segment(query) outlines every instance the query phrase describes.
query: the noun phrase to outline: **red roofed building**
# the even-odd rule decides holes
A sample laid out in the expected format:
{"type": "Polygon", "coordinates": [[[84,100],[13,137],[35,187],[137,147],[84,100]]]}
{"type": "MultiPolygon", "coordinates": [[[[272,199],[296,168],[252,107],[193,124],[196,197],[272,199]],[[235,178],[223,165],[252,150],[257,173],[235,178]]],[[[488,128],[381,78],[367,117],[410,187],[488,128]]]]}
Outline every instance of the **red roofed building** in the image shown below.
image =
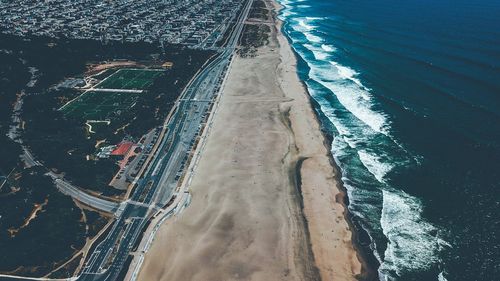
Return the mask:
{"type": "Polygon", "coordinates": [[[116,156],[123,156],[127,154],[134,144],[135,143],[130,142],[126,141],[128,142],[123,142],[119,144],[117,148],[111,152],[111,155],[116,156]]]}

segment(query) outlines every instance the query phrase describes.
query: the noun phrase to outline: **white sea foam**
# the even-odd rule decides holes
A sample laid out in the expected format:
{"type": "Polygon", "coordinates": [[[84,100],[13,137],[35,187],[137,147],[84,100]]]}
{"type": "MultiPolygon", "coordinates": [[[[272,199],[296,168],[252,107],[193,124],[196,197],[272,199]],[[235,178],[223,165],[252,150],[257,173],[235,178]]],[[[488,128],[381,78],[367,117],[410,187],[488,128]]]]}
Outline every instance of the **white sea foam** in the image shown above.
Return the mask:
{"type": "MultiPolygon", "coordinates": [[[[322,99],[318,99],[317,101],[320,107],[321,112],[327,117],[330,122],[332,122],[338,133],[341,140],[351,148],[356,148],[359,140],[354,137],[351,133],[349,128],[341,122],[339,120],[335,115],[335,109],[326,101],[322,99]]],[[[309,91],[313,97],[315,94],[315,90],[309,87],[309,91]]],[[[338,152],[341,150],[334,150],[338,152]]]]}
{"type": "Polygon", "coordinates": [[[283,19],[292,15],[296,15],[298,13],[288,10],[290,9],[286,9],[281,12],[281,16],[280,19],[283,20],[285,20],[283,19]]]}
{"type": "Polygon", "coordinates": [[[305,0],[301,1],[303,0],[294,1],[282,0],[278,2],[286,9],[284,9],[280,12],[282,16],[286,17],[290,15],[295,15],[298,13],[296,12],[291,10],[294,8],[293,4],[298,3],[305,1],[305,0]]]}
{"type": "MultiPolygon", "coordinates": [[[[376,132],[388,135],[387,129],[389,126],[389,122],[383,113],[373,110],[371,101],[369,97],[370,93],[365,89],[354,83],[350,84],[342,82],[345,78],[337,71],[337,76],[332,71],[332,67],[314,64],[308,61],[307,61],[310,71],[309,75],[311,79],[331,90],[341,104],[357,118],[376,132]]],[[[304,57],[304,53],[302,51],[298,50],[302,57],[304,57]]]]}
{"type": "MultiPolygon", "coordinates": [[[[350,80],[357,84],[359,86],[366,90],[369,90],[365,87],[364,87],[360,80],[355,77],[360,73],[358,73],[354,70],[348,67],[338,64],[337,62],[331,61],[330,63],[336,68],[338,73],[342,78],[350,80]]],[[[362,96],[366,99],[368,99],[368,95],[366,95],[362,96]]]]}
{"type": "Polygon", "coordinates": [[[384,234],[388,239],[388,244],[385,253],[385,258],[379,269],[384,276],[391,272],[395,273],[399,276],[404,272],[409,272],[428,269],[440,261],[437,255],[440,248],[440,241],[435,235],[436,231],[436,227],[422,219],[421,215],[422,211],[422,206],[419,200],[401,191],[389,191],[383,190],[383,205],[381,219],[380,223],[384,234]]]}
{"type": "Polygon", "coordinates": [[[392,170],[393,166],[391,164],[382,162],[382,160],[378,156],[371,154],[364,150],[359,150],[358,153],[359,158],[363,165],[379,182],[383,183],[385,175],[391,170],[392,170]]]}
{"type": "Polygon", "coordinates": [[[324,40],[322,38],[309,32],[305,32],[304,34],[308,41],[315,43],[320,43],[324,40]]]}
{"type": "MultiPolygon", "coordinates": [[[[314,80],[330,90],[334,93],[341,104],[357,118],[376,132],[388,135],[389,122],[386,115],[373,109],[373,104],[371,100],[371,95],[368,89],[362,85],[361,81],[356,76],[357,72],[347,67],[334,62],[330,62],[331,66],[318,65],[313,62],[307,61],[308,65],[311,69],[309,76],[314,80]],[[346,83],[342,80],[347,80],[353,84],[346,83]]],[[[307,20],[292,27],[303,34],[309,42],[303,46],[313,52],[316,60],[322,60],[326,59],[330,52],[334,50],[332,46],[324,44],[318,44],[323,42],[323,39],[309,31],[304,31],[305,27],[310,26],[310,22],[321,18],[310,18],[307,20]]],[[[295,48],[303,58],[305,56],[304,52],[295,48]]]]}
{"type": "Polygon", "coordinates": [[[298,20],[298,25],[304,29],[307,30],[311,30],[315,28],[315,26],[311,25],[307,22],[307,19],[303,18],[298,20]]]}
{"type": "Polygon", "coordinates": [[[291,16],[296,15],[297,13],[291,10],[290,2],[288,1],[280,1],[280,4],[284,7],[280,12],[279,18],[282,20],[287,20],[285,19],[291,16]]]}
{"type": "Polygon", "coordinates": [[[375,131],[388,135],[387,129],[389,122],[384,114],[376,111],[372,109],[372,105],[370,101],[365,98],[371,95],[364,89],[355,84],[349,84],[343,83],[338,79],[331,80],[331,70],[325,69],[320,69],[319,67],[311,66],[310,77],[332,91],[343,106],[365,124],[375,131]]]}
{"type": "Polygon", "coordinates": [[[329,55],[329,53],[324,51],[323,49],[310,44],[304,44],[303,46],[312,52],[316,60],[322,61],[327,59],[329,55]]]}
{"type": "Polygon", "coordinates": [[[336,48],[334,46],[325,44],[322,44],[321,47],[324,51],[329,52],[335,52],[336,50],[336,48]]]}

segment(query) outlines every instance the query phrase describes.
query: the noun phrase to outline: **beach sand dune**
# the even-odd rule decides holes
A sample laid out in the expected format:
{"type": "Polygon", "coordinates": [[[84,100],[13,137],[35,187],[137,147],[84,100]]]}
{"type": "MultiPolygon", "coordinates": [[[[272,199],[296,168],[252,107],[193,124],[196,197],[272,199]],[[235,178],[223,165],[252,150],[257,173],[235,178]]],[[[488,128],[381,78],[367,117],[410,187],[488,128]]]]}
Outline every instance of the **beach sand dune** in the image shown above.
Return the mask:
{"type": "Polygon", "coordinates": [[[360,272],[361,267],[351,243],[351,234],[343,215],[344,207],[336,201],[337,190],[334,171],[329,161],[327,149],[303,87],[296,75],[294,56],[284,37],[278,33],[278,39],[274,35],[269,45],[259,49],[256,56],[251,58],[236,57],[232,64],[211,131],[191,185],[192,202],[180,215],[167,221],[158,232],[139,275],[139,280],[198,280],[202,281],[247,280],[355,280],[354,276],[360,272]]]}

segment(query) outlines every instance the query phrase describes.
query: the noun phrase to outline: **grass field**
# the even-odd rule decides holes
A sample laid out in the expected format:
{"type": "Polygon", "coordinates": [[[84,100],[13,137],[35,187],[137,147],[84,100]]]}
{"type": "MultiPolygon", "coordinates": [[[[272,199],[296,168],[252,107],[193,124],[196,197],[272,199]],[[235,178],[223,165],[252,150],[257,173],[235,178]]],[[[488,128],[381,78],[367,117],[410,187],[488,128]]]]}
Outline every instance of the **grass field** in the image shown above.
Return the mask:
{"type": "MultiPolygon", "coordinates": [[[[86,120],[103,120],[110,119],[131,108],[138,98],[139,93],[135,93],[115,91],[88,91],[60,109],[67,116],[74,118],[80,118],[86,120]]],[[[146,90],[153,84],[156,79],[165,73],[160,70],[132,69],[120,69],[112,74],[95,87],[99,89],[136,90],[146,90]]]]}
{"type": "Polygon", "coordinates": [[[61,111],[66,115],[75,118],[81,118],[85,120],[102,120],[111,119],[115,116],[119,115],[122,112],[131,108],[138,98],[139,94],[133,93],[109,92],[95,92],[91,91],[85,93],[73,101],[62,108],[61,111]]]}
{"type": "Polygon", "coordinates": [[[148,89],[159,76],[163,75],[163,71],[159,70],[130,69],[120,69],[96,86],[96,88],[107,89],[131,89],[144,90],[148,89]]]}

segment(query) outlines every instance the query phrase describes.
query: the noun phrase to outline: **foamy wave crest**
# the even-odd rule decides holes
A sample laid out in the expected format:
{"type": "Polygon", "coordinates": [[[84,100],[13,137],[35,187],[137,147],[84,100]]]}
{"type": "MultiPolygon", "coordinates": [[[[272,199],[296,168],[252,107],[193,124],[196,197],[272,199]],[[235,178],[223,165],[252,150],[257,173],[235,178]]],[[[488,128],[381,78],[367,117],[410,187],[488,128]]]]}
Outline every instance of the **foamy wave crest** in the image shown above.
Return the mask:
{"type": "MultiPolygon", "coordinates": [[[[359,86],[366,90],[368,90],[361,82],[356,76],[359,74],[354,70],[348,67],[340,65],[336,62],[332,61],[330,63],[336,68],[338,73],[342,78],[350,80],[357,84],[359,86]]],[[[368,95],[366,95],[362,96],[366,99],[368,98],[368,95]]]]}
{"type": "Polygon", "coordinates": [[[336,48],[331,45],[323,44],[322,43],[321,47],[324,51],[329,52],[335,52],[336,50],[336,48]]]}
{"type": "Polygon", "coordinates": [[[285,8],[280,11],[280,16],[278,17],[282,20],[286,20],[284,19],[292,15],[296,15],[298,13],[291,11],[291,5],[289,4],[293,3],[293,2],[286,0],[280,0],[279,3],[285,8]]]}
{"type": "Polygon", "coordinates": [[[322,61],[327,59],[329,55],[329,53],[324,51],[323,49],[310,44],[304,44],[303,46],[313,53],[314,56],[316,60],[318,60],[322,61]]]}
{"type": "Polygon", "coordinates": [[[436,265],[439,261],[437,253],[440,251],[440,240],[435,235],[437,231],[436,227],[421,218],[422,208],[421,202],[417,199],[401,191],[389,191],[383,190],[383,204],[381,220],[381,224],[384,235],[388,238],[388,244],[385,253],[385,258],[379,269],[382,275],[386,276],[395,274],[399,276],[406,272],[411,272],[428,269],[436,265]]]}
{"type": "Polygon", "coordinates": [[[332,69],[327,67],[314,66],[309,63],[310,69],[309,76],[316,81],[333,92],[339,101],[344,107],[365,124],[375,131],[383,134],[388,135],[387,129],[389,125],[389,122],[384,114],[373,110],[371,102],[369,98],[370,94],[366,89],[362,88],[358,85],[353,83],[342,83],[342,77],[339,72],[337,79],[332,76],[332,69]]]}
{"type": "Polygon", "coordinates": [[[363,165],[379,182],[383,183],[385,175],[391,170],[392,170],[393,166],[391,164],[382,162],[382,161],[379,156],[373,155],[364,150],[359,150],[358,153],[359,158],[363,165]]]}
{"type": "Polygon", "coordinates": [[[304,34],[308,41],[314,43],[320,43],[324,40],[322,38],[309,32],[305,32],[304,34]]]}
{"type": "Polygon", "coordinates": [[[293,12],[289,10],[284,10],[280,12],[280,16],[277,17],[281,20],[285,20],[284,19],[290,16],[298,14],[295,12],[293,12]]]}
{"type": "Polygon", "coordinates": [[[312,25],[307,22],[307,19],[303,18],[301,19],[299,19],[298,22],[299,27],[303,28],[305,30],[311,30],[315,28],[316,27],[312,25]]]}
{"type": "MultiPolygon", "coordinates": [[[[289,10],[292,8],[294,8],[292,5],[296,3],[298,3],[306,1],[307,0],[298,0],[294,1],[284,0],[279,0],[278,2],[288,10],[286,11],[282,11],[280,12],[284,15],[282,16],[289,15],[294,15],[298,13],[289,10]]],[[[302,6],[300,5],[299,5],[297,6],[302,6]]]]}
{"type": "MultiPolygon", "coordinates": [[[[319,99],[317,101],[320,107],[321,112],[330,120],[338,132],[341,137],[341,140],[347,145],[352,148],[356,148],[358,140],[356,140],[350,132],[349,128],[348,128],[338,120],[335,115],[335,110],[327,101],[319,99]]],[[[309,90],[312,95],[315,95],[315,90],[310,88],[309,90]]],[[[333,150],[338,153],[342,150],[333,150]]],[[[336,137],[335,140],[339,140],[336,137]]]]}
{"type": "MultiPolygon", "coordinates": [[[[388,130],[390,126],[387,116],[383,113],[374,110],[369,89],[363,86],[360,80],[356,78],[357,72],[347,67],[334,62],[330,62],[330,67],[323,65],[319,65],[306,59],[306,61],[310,69],[309,77],[333,92],[341,104],[358,119],[376,132],[389,136],[388,130]],[[346,83],[342,80],[349,80],[352,84],[346,83]]],[[[323,44],[323,38],[304,29],[312,26],[311,23],[322,18],[315,17],[305,18],[302,17],[294,20],[297,24],[291,26],[294,30],[303,34],[309,42],[302,45],[312,52],[316,60],[322,61],[326,59],[334,49],[331,45],[323,44]]],[[[293,46],[296,51],[304,58],[306,57],[303,51],[293,46]]],[[[293,43],[298,43],[294,39],[293,43]]]]}

